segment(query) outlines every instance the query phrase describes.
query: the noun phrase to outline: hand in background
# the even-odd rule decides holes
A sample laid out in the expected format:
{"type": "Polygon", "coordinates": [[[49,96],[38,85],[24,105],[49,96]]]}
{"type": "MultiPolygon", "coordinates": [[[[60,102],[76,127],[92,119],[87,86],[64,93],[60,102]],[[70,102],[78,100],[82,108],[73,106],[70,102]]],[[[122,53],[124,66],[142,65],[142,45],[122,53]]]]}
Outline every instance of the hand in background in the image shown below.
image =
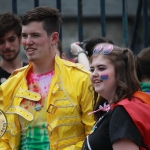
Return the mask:
{"type": "Polygon", "coordinates": [[[71,49],[70,51],[72,55],[73,55],[77,56],[80,51],[84,51],[83,50],[79,45],[80,45],[80,42],[75,42],[70,45],[71,49]]]}

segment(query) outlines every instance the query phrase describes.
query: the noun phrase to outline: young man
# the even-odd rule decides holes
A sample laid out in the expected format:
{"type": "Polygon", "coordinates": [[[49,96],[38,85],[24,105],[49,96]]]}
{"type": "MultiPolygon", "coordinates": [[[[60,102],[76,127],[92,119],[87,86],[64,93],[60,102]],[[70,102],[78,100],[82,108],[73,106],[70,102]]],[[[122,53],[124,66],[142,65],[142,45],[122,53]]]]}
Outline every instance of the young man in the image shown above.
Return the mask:
{"type": "Polygon", "coordinates": [[[10,12],[4,14],[0,14],[0,54],[1,58],[0,65],[0,84],[1,84],[10,76],[13,71],[26,65],[28,64],[26,63],[21,62],[19,54],[20,50],[21,31],[21,19],[17,16],[12,13],[8,13],[10,12]]]}
{"type": "Polygon", "coordinates": [[[92,111],[92,93],[89,92],[88,87],[91,85],[89,77],[89,72],[83,69],[83,66],[66,61],[56,55],[57,44],[59,35],[59,30],[61,23],[60,13],[56,10],[48,7],[37,7],[26,13],[22,20],[22,42],[27,56],[30,62],[29,66],[16,70],[8,80],[1,86],[3,95],[3,111],[6,115],[8,123],[7,130],[0,140],[0,149],[4,149],[29,150],[33,149],[48,150],[68,150],[72,149],[77,150],[81,148],[85,136],[90,133],[91,128],[94,123],[93,116],[87,114],[92,111]]]}

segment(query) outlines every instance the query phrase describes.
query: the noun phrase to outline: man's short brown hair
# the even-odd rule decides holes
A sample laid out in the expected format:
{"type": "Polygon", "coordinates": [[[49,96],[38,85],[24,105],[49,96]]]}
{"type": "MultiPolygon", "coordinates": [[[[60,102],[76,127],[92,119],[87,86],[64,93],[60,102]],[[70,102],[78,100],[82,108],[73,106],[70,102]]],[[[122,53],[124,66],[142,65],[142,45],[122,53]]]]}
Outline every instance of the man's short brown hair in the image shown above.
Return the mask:
{"type": "Polygon", "coordinates": [[[51,35],[53,32],[57,32],[59,33],[60,28],[62,20],[61,19],[59,11],[56,9],[54,9],[49,7],[43,6],[39,6],[41,7],[37,7],[27,12],[24,16],[22,20],[22,25],[26,25],[33,21],[42,22],[43,22],[43,28],[47,33],[47,35],[51,35]]]}
{"type": "Polygon", "coordinates": [[[6,12],[8,13],[0,14],[0,37],[4,37],[5,34],[10,31],[14,30],[17,36],[20,37],[21,35],[21,29],[22,31],[21,23],[21,19],[16,15],[10,12],[6,12]]]}

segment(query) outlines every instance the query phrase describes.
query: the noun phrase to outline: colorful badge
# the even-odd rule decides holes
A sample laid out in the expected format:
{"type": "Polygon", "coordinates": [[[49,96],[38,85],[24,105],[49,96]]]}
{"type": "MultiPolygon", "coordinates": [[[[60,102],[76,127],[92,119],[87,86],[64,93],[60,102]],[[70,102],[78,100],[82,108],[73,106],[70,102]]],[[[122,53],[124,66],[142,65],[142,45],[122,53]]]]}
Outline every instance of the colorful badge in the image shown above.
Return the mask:
{"type": "Polygon", "coordinates": [[[1,109],[0,112],[0,136],[1,138],[6,131],[7,127],[7,120],[5,115],[1,109]]]}
{"type": "Polygon", "coordinates": [[[0,81],[2,83],[6,81],[8,79],[5,78],[1,78],[0,81]]]}

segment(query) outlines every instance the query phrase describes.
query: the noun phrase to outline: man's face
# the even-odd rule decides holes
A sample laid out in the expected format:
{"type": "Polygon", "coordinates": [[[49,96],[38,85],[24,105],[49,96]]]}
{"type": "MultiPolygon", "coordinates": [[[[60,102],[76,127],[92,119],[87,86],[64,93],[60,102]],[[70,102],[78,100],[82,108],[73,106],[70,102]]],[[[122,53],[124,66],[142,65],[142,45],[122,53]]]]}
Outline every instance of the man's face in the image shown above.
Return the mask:
{"type": "Polygon", "coordinates": [[[11,30],[13,31],[9,31],[3,36],[5,37],[0,37],[0,55],[4,60],[9,61],[13,61],[18,55],[20,51],[20,38],[16,35],[15,31],[11,30]]]}
{"type": "Polygon", "coordinates": [[[52,40],[53,34],[49,36],[48,36],[46,31],[43,29],[43,25],[42,22],[30,22],[29,24],[25,25],[22,26],[22,43],[24,47],[25,52],[29,60],[29,61],[36,62],[42,62],[48,60],[46,59],[50,59],[55,55],[55,51],[52,50],[52,40]]]}

